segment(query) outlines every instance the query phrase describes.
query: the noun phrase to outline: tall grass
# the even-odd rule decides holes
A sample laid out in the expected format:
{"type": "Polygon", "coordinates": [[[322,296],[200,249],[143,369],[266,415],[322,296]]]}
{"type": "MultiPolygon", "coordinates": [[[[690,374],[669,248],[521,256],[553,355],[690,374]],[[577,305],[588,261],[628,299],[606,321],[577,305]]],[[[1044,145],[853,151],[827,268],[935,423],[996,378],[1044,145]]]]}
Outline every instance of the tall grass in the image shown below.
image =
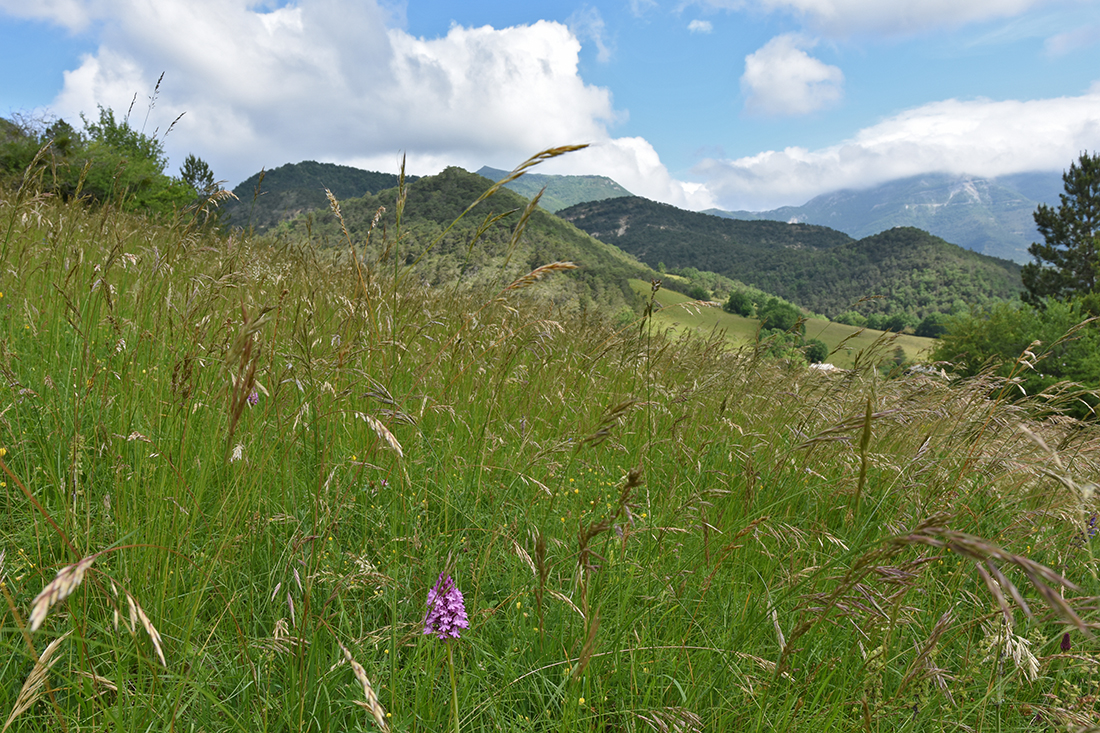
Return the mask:
{"type": "Polygon", "coordinates": [[[92,211],[20,190],[0,192],[0,230],[6,231],[0,286],[2,614],[0,618],[0,710],[11,730],[363,730],[438,731],[450,724],[447,648],[422,630],[427,591],[445,569],[464,594],[471,628],[453,646],[461,725],[467,730],[541,731],[864,730],[1031,730],[1097,723],[1096,569],[1091,544],[1097,429],[1057,415],[1053,394],[1008,400],[1014,385],[991,375],[954,383],[933,376],[885,377],[873,347],[840,376],[790,368],[716,338],[665,336],[646,318],[623,329],[558,314],[538,299],[538,276],[557,277],[553,266],[485,290],[427,289],[405,274],[406,253],[422,245],[394,231],[381,259],[364,261],[350,236],[341,250],[205,231],[187,218],[153,222],[106,207],[92,211]]]}

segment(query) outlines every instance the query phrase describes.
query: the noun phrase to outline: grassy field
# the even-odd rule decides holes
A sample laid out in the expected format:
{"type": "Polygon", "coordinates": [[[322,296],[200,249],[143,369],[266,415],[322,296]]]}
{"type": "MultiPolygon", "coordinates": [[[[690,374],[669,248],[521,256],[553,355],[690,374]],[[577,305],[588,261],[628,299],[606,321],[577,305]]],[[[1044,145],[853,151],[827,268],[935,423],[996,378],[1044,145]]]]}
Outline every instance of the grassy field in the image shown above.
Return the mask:
{"type": "MultiPolygon", "coordinates": [[[[716,304],[709,307],[701,305],[689,297],[674,291],[661,289],[656,293],[656,304],[661,308],[653,314],[653,322],[668,330],[674,335],[689,329],[702,333],[723,332],[732,344],[739,346],[755,343],[759,324],[757,320],[726,312],[716,304]]],[[[841,368],[851,368],[857,355],[872,348],[881,349],[880,339],[887,338],[891,350],[901,347],[907,360],[916,361],[926,357],[935,340],[905,334],[887,335],[880,331],[862,329],[812,317],[806,323],[805,338],[820,339],[829,349],[830,355],[827,361],[841,368]]],[[[651,283],[631,279],[631,287],[641,296],[647,299],[651,296],[651,283]]]]}
{"type": "Polygon", "coordinates": [[[718,335],[666,334],[662,321],[639,321],[617,330],[593,315],[566,319],[526,296],[540,287],[533,276],[485,290],[428,289],[406,275],[399,227],[381,262],[319,248],[308,239],[286,244],[197,231],[186,217],[157,223],[108,208],[89,211],[23,190],[0,190],[0,580],[0,721],[11,731],[355,731],[1033,731],[1099,724],[1094,478],[1098,470],[1097,428],[1057,416],[1053,395],[1021,399],[1010,379],[886,378],[868,353],[843,374],[825,375],[773,362],[718,335]],[[443,572],[463,595],[469,626],[448,642],[423,633],[428,594],[443,572]]]}

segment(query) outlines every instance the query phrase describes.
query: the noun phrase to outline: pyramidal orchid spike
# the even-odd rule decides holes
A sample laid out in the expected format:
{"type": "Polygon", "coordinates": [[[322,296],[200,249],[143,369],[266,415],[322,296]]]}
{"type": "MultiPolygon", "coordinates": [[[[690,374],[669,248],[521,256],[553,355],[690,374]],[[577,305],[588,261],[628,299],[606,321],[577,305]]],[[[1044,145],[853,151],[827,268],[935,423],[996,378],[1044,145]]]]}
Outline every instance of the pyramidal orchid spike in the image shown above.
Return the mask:
{"type": "Polygon", "coordinates": [[[457,588],[452,578],[441,573],[436,583],[429,591],[427,601],[427,612],[424,619],[424,634],[435,634],[439,639],[460,638],[461,630],[470,628],[462,594],[457,588]]]}

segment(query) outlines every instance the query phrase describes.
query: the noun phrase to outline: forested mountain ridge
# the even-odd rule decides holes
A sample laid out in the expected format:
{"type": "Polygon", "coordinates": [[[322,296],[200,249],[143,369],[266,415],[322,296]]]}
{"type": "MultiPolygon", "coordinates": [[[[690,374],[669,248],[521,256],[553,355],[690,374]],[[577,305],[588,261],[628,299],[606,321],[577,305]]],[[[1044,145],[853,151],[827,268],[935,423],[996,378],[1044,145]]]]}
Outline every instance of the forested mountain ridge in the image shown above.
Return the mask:
{"type": "MultiPolygon", "coordinates": [[[[390,188],[374,194],[340,200],[341,213],[353,242],[363,250],[366,260],[384,266],[409,267],[420,281],[433,285],[463,284],[502,287],[540,266],[559,261],[573,261],[579,268],[549,277],[541,287],[558,306],[617,310],[634,305],[635,297],[627,281],[631,278],[651,279],[660,276],[651,268],[614,246],[592,237],[567,222],[538,208],[532,211],[522,235],[513,241],[513,232],[528,201],[505,187],[465,215],[448,233],[445,229],[493,183],[487,179],[454,166],[434,175],[408,183],[399,241],[395,241],[397,188],[390,188]],[[369,244],[365,244],[374,217],[378,216],[369,244]],[[492,217],[504,214],[504,218],[490,224],[492,217]],[[485,227],[484,233],[474,241],[480,227],[485,227]]],[[[347,247],[343,232],[332,211],[325,209],[281,223],[273,232],[277,237],[292,238],[310,236],[321,245],[347,247]]]]}
{"type": "MultiPolygon", "coordinates": [[[[329,206],[325,193],[326,187],[339,199],[356,197],[394,187],[398,184],[398,175],[368,171],[349,166],[311,161],[289,164],[251,176],[232,190],[238,200],[229,200],[221,208],[220,220],[231,227],[240,228],[253,227],[256,232],[266,231],[284,220],[329,206]]],[[[408,181],[416,180],[416,176],[407,176],[408,181]]]]}
{"type": "Polygon", "coordinates": [[[587,232],[634,255],[651,266],[690,267],[718,272],[834,318],[864,297],[884,296],[860,305],[861,313],[904,313],[919,319],[934,313],[946,313],[997,300],[1016,298],[1021,288],[1018,264],[968,251],[918,229],[902,227],[857,241],[842,233],[820,226],[763,221],[739,221],[682,210],[636,197],[581,204],[558,213],[587,232]]]}
{"type": "MultiPolygon", "coordinates": [[[[529,199],[546,187],[540,202],[541,207],[552,213],[576,204],[585,202],[633,195],[609,177],[594,175],[562,175],[527,173],[521,177],[509,183],[506,187],[529,199]]],[[[477,173],[495,182],[507,176],[509,172],[484,166],[477,173]]]]}

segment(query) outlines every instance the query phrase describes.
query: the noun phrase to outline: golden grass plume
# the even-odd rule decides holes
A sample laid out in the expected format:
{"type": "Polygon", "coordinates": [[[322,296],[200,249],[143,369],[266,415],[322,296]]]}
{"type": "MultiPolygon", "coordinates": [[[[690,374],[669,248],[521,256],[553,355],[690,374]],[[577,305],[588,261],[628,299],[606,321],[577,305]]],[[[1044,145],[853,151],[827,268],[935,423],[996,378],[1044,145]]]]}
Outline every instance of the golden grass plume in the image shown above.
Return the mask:
{"type": "Polygon", "coordinates": [[[32,602],[32,607],[29,619],[29,627],[31,632],[38,631],[45,619],[51,606],[63,600],[73,593],[81,583],[85,573],[98,557],[98,553],[84,558],[78,562],[61,569],[53,580],[48,583],[32,602]]]}
{"type": "Polygon", "coordinates": [[[345,658],[351,667],[356,678],[362,685],[366,702],[355,702],[370,712],[379,728],[384,732],[389,730],[386,721],[386,715],[385,711],[379,702],[378,698],[363,667],[353,658],[350,652],[342,643],[338,642],[345,658]]]}
{"type": "Polygon", "coordinates": [[[5,733],[17,717],[30,708],[42,697],[46,690],[46,682],[49,671],[59,658],[53,657],[62,642],[73,632],[69,631],[53,641],[47,646],[37,660],[20,691],[15,704],[0,733],[5,733]]]}

